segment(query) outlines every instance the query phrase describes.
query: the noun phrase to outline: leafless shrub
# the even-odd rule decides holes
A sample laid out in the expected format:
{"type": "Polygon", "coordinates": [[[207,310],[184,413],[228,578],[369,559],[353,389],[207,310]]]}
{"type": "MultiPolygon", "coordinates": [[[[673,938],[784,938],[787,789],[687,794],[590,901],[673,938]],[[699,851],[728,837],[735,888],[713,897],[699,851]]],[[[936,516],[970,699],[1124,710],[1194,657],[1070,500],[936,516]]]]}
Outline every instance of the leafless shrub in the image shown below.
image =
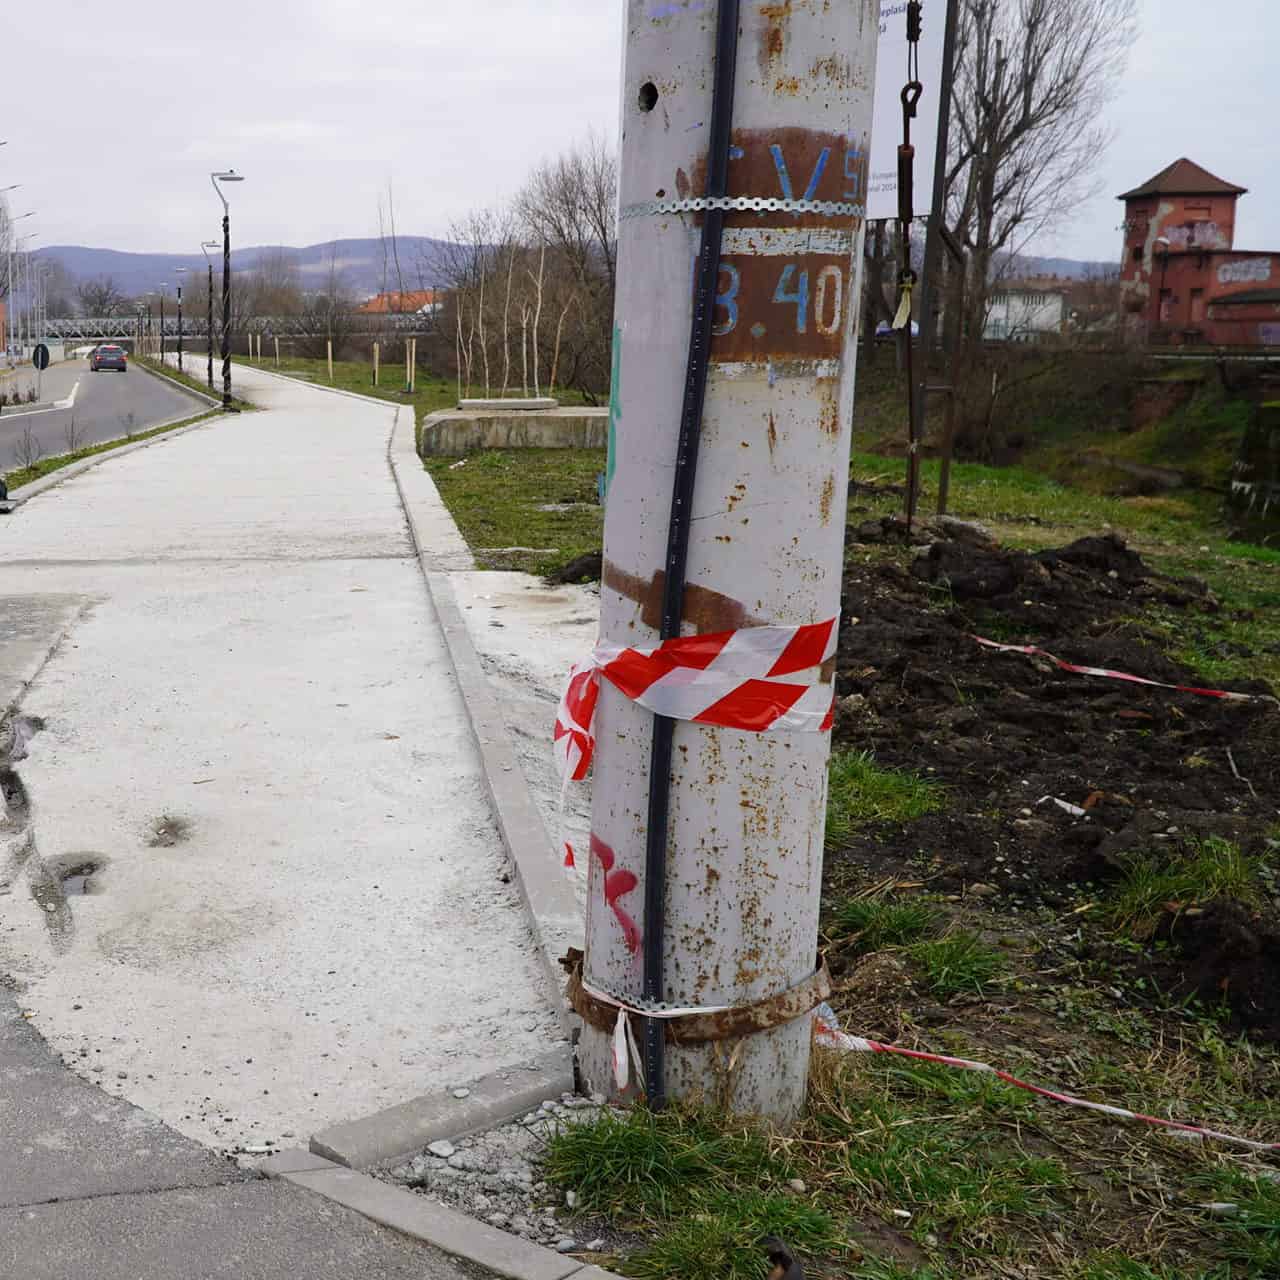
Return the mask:
{"type": "Polygon", "coordinates": [[[14,461],[20,469],[30,469],[38,462],[43,455],[43,447],[35,436],[31,424],[26,424],[15,441],[13,451],[14,461]]]}

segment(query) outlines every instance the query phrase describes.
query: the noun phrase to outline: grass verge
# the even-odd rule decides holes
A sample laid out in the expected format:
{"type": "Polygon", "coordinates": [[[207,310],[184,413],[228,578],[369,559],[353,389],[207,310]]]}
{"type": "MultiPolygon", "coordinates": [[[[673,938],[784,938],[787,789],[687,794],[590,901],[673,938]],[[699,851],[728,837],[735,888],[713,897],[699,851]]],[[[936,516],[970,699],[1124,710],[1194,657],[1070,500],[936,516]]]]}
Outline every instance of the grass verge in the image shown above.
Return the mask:
{"type": "MultiPolygon", "coordinates": [[[[211,393],[205,380],[199,379],[150,357],[144,356],[134,356],[133,363],[141,366],[151,373],[206,396],[211,394],[221,397],[221,385],[219,381],[217,391],[211,393]]],[[[232,407],[242,412],[253,410],[257,407],[251,402],[233,395],[232,400],[232,407]]]]}
{"type": "Polygon", "coordinates": [[[424,462],[481,568],[518,570],[548,575],[583,554],[601,550],[604,512],[598,502],[597,477],[605,470],[605,450],[564,449],[488,450],[459,459],[430,457],[424,462]]]}

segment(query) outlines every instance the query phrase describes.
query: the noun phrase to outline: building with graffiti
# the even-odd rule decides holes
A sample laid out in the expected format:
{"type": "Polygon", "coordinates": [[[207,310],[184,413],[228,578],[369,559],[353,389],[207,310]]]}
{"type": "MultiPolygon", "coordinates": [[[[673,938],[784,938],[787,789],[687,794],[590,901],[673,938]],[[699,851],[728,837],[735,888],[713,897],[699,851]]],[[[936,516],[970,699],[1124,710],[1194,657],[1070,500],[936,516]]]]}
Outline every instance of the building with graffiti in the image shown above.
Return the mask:
{"type": "Polygon", "coordinates": [[[1140,186],[1117,197],[1125,203],[1124,246],[1121,273],[1122,310],[1126,332],[1132,340],[1155,345],[1280,348],[1280,250],[1243,250],[1235,248],[1236,206],[1247,190],[1223,180],[1183,157],[1140,186]]]}

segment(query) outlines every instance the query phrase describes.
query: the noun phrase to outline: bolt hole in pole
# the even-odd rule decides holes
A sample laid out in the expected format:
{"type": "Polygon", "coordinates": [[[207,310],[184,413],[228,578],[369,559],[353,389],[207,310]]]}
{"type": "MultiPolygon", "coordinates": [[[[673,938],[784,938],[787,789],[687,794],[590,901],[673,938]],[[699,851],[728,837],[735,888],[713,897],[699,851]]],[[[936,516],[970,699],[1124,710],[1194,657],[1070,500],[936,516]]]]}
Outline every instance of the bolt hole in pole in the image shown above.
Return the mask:
{"type": "Polygon", "coordinates": [[[644,83],[640,88],[638,102],[639,110],[643,113],[650,113],[656,106],[659,99],[659,91],[654,83],[650,81],[644,83]]]}

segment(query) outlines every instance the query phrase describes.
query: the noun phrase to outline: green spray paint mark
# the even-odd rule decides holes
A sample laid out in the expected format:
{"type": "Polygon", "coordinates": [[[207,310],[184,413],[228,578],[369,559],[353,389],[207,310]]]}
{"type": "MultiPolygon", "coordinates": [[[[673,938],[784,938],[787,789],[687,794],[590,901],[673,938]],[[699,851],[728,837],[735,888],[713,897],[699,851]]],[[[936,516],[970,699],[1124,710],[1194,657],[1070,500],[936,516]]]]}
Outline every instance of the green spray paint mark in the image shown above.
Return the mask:
{"type": "Polygon", "coordinates": [[[605,491],[606,497],[612,484],[617,464],[617,424],[622,416],[621,391],[622,332],[620,326],[615,325],[612,346],[612,369],[607,464],[605,482],[605,491]]]}

